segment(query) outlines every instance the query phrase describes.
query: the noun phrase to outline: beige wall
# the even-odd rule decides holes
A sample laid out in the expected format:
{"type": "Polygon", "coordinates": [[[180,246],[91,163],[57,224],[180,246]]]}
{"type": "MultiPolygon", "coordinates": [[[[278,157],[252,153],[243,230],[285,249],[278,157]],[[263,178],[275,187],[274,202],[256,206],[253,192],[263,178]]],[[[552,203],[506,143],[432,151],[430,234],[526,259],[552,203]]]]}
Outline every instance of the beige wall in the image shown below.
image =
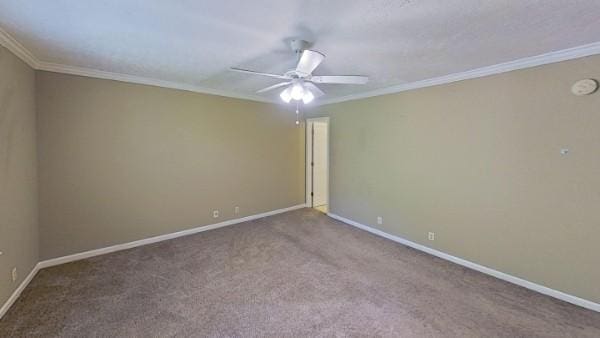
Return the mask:
{"type": "Polygon", "coordinates": [[[331,115],[331,168],[330,185],[331,211],[336,214],[495,269],[596,302],[600,302],[600,92],[583,98],[570,94],[571,83],[582,78],[600,78],[600,56],[586,58],[457,83],[320,107],[318,115],[331,115]],[[435,242],[427,241],[428,230],[436,233],[435,242]],[[383,215],[384,224],[377,227],[375,218],[383,215]],[[568,156],[561,156],[560,148],[570,148],[568,156]]]}
{"type": "MultiPolygon", "coordinates": [[[[330,206],[332,212],[486,266],[600,303],[600,244],[600,153],[600,93],[585,97],[574,97],[568,89],[575,80],[588,77],[600,78],[600,55],[546,66],[457,83],[321,107],[314,115],[331,115],[331,153],[330,206]],[[435,242],[426,241],[428,230],[437,233],[435,242]],[[376,216],[384,216],[384,225],[376,226],[376,216]],[[570,148],[568,156],[560,156],[560,148],[570,148]]],[[[304,132],[293,124],[294,114],[276,106],[222,97],[44,72],[35,73],[6,50],[0,49],[0,251],[0,304],[5,300],[38,260],[35,105],[37,97],[40,201],[40,257],[46,259],[304,203],[304,132]],[[10,281],[11,266],[17,266],[20,274],[17,284],[10,281]],[[210,214],[214,208],[222,212],[216,221],[210,214]],[[239,215],[232,214],[235,205],[242,207],[239,215]]]]}
{"type": "Polygon", "coordinates": [[[0,249],[3,253],[0,257],[0,307],[8,299],[10,295],[29,273],[38,261],[37,187],[35,125],[35,72],[2,46],[0,48],[0,249]],[[18,279],[13,284],[11,271],[13,267],[17,267],[18,279]]]}
{"type": "Polygon", "coordinates": [[[37,73],[38,134],[39,147],[41,258],[47,259],[172,232],[304,203],[304,167],[303,130],[295,125],[295,114],[274,105],[147,86],[43,72],[37,73]],[[221,216],[217,219],[212,218],[212,209],[220,209],[221,216]],[[240,206],[240,215],[234,215],[234,206],[240,206]]]}

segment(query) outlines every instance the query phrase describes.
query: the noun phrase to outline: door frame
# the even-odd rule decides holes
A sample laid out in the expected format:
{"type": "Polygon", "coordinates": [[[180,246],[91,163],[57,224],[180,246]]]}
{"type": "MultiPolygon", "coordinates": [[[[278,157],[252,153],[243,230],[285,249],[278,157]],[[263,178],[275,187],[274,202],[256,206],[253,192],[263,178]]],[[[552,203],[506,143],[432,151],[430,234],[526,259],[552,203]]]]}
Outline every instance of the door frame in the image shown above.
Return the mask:
{"type": "Polygon", "coordinates": [[[313,141],[312,128],[314,122],[323,122],[327,124],[327,166],[326,175],[327,195],[326,202],[329,207],[330,195],[329,183],[330,173],[330,147],[331,149],[330,140],[330,117],[320,117],[318,118],[312,118],[306,119],[305,128],[305,199],[307,207],[313,208],[313,200],[311,194],[313,186],[312,175],[312,168],[311,164],[312,160],[313,141]]]}

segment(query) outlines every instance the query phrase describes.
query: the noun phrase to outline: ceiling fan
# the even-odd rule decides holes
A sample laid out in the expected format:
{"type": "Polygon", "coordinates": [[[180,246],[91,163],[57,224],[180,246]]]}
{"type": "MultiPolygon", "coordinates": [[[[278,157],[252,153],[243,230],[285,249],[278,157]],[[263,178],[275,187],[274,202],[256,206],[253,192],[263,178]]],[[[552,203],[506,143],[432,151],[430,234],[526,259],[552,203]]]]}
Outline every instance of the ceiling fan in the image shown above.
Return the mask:
{"type": "Polygon", "coordinates": [[[304,40],[292,40],[291,43],[292,50],[296,53],[298,60],[296,68],[288,71],[282,75],[266,73],[233,67],[229,70],[245,73],[270,77],[286,81],[258,90],[257,93],[262,93],[283,87],[286,87],[279,95],[284,102],[288,103],[292,100],[300,101],[301,99],[306,105],[318,97],[326,94],[314,84],[364,84],[368,82],[368,76],[352,75],[328,75],[320,76],[311,74],[320,64],[325,59],[325,55],[316,51],[306,49],[310,43],[304,40]]]}

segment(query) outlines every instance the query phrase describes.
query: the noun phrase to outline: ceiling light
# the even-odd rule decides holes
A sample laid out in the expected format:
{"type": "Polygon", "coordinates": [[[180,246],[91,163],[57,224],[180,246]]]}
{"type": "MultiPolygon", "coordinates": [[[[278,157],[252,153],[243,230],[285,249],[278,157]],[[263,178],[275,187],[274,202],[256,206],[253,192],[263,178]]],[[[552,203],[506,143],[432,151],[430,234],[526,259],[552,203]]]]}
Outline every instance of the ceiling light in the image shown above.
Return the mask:
{"type": "Polygon", "coordinates": [[[280,97],[285,103],[289,103],[290,102],[292,98],[291,93],[292,90],[291,87],[287,87],[286,89],[281,92],[280,97]]]}
{"type": "Polygon", "coordinates": [[[301,83],[296,83],[292,86],[291,91],[291,98],[295,100],[300,100],[303,98],[305,91],[301,83]]]}
{"type": "Polygon", "coordinates": [[[302,99],[304,104],[307,104],[313,101],[314,97],[313,93],[310,90],[306,89],[305,89],[303,98],[302,99]]]}

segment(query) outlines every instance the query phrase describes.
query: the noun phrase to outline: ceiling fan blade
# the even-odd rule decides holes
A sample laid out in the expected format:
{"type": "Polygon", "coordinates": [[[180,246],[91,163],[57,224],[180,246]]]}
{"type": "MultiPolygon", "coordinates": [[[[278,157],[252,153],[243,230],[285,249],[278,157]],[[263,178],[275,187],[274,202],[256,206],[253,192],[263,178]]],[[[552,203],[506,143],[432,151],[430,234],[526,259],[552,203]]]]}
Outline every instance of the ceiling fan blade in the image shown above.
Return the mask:
{"type": "Polygon", "coordinates": [[[326,57],[323,54],[315,51],[309,50],[304,50],[298,63],[296,70],[299,73],[308,75],[312,73],[326,57]]]}
{"type": "Polygon", "coordinates": [[[281,79],[289,79],[288,77],[281,75],[266,73],[258,72],[250,70],[232,67],[229,70],[237,72],[246,73],[256,75],[266,76],[269,77],[281,79]]]}
{"type": "Polygon", "coordinates": [[[304,85],[307,89],[311,91],[315,97],[319,97],[325,95],[325,93],[315,85],[313,83],[309,82],[305,82],[304,85]]]}
{"type": "Polygon", "coordinates": [[[345,84],[365,84],[369,81],[367,76],[350,75],[345,75],[343,76],[311,76],[310,81],[317,83],[345,84]]]}
{"type": "Polygon", "coordinates": [[[292,82],[283,82],[276,84],[262,89],[257,91],[256,93],[263,93],[280,87],[285,86],[290,84],[292,82]]]}

